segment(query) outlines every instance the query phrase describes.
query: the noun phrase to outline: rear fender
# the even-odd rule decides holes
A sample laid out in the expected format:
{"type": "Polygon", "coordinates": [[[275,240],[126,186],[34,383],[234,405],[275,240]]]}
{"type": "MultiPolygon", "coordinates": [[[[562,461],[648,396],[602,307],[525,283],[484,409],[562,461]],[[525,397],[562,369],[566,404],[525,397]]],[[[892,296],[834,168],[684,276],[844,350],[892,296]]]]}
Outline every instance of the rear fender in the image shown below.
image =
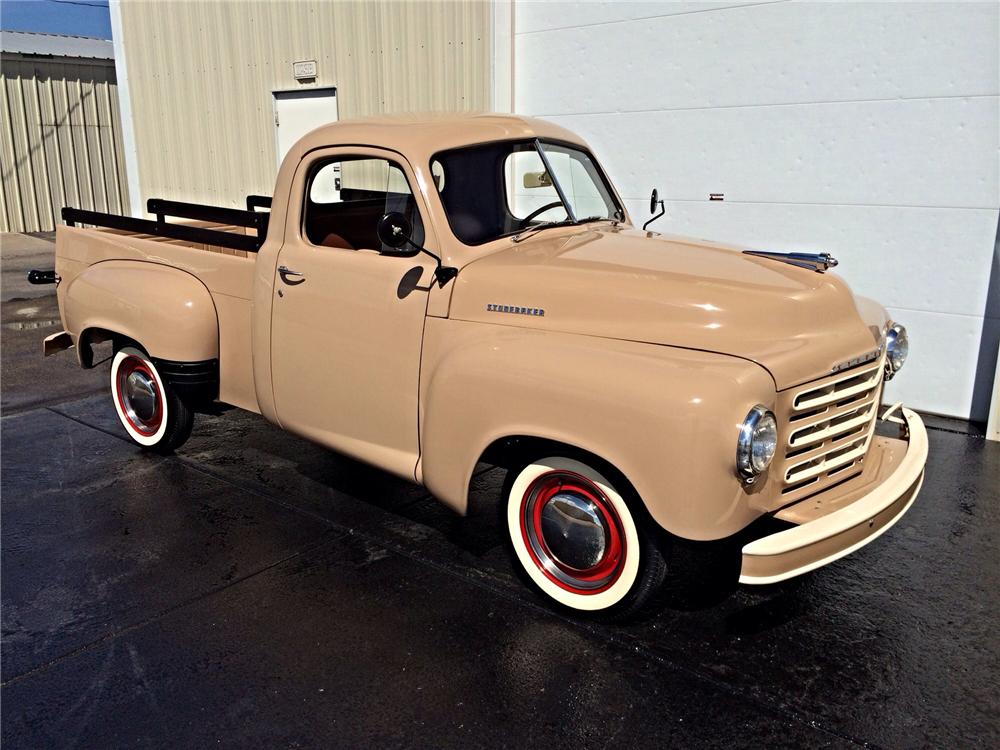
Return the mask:
{"type": "Polygon", "coordinates": [[[219,358],[218,317],[210,292],[196,276],[173,267],[150,262],[114,260],[94,264],[74,277],[60,292],[63,323],[76,344],[81,365],[87,367],[92,365],[91,345],[109,339],[129,339],[139,344],[151,357],[178,362],[198,362],[219,358]]]}

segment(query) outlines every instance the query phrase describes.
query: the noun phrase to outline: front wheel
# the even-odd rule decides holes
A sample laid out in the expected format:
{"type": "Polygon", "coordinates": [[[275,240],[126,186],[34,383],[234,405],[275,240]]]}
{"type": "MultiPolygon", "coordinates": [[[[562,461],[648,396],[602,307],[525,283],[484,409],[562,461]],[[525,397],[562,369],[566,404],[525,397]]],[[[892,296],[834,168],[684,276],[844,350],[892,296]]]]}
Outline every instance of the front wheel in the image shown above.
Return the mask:
{"type": "Polygon", "coordinates": [[[169,453],[184,443],[190,435],[193,424],[193,413],[159,374],[153,362],[145,352],[133,347],[122,347],[114,356],[111,371],[111,388],[115,407],[120,420],[130,438],[145,449],[160,453],[169,453]]]}
{"type": "Polygon", "coordinates": [[[510,541],[517,561],[530,579],[547,597],[570,609],[617,619],[636,615],[651,604],[665,579],[666,563],[645,518],[633,512],[620,491],[596,469],[578,460],[555,456],[534,460],[517,472],[511,472],[506,489],[506,518],[510,541]]]}

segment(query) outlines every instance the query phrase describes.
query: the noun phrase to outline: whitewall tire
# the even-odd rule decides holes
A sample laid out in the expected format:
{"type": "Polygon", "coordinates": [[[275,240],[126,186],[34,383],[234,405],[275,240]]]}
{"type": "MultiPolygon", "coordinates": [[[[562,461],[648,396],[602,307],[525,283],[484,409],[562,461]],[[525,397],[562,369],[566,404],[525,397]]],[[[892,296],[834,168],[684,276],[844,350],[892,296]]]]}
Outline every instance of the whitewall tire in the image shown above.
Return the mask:
{"type": "Polygon", "coordinates": [[[111,368],[111,388],[114,405],[119,418],[128,436],[142,447],[161,452],[169,452],[184,442],[190,434],[193,421],[192,413],[162,378],[151,358],[137,347],[126,346],[116,351],[111,368]]]}
{"type": "Polygon", "coordinates": [[[583,612],[600,612],[637,605],[637,592],[645,600],[653,588],[640,579],[647,576],[650,562],[654,562],[654,577],[662,580],[662,559],[644,541],[636,518],[620,492],[596,469],[576,459],[554,456],[531,461],[508,480],[506,496],[506,523],[515,557],[529,578],[544,594],[563,606],[583,612]]]}

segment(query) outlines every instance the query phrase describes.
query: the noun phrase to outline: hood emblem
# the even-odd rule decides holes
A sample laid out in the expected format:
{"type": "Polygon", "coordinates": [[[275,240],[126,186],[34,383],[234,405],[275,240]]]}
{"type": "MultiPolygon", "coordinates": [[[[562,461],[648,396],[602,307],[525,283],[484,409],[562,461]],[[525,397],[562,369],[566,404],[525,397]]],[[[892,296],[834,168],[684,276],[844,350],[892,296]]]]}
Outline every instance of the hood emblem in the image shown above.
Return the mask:
{"type": "Polygon", "coordinates": [[[784,262],[821,273],[838,265],[838,261],[828,253],[815,254],[805,253],[786,253],[748,250],[743,253],[755,256],[784,262]]]}
{"type": "Polygon", "coordinates": [[[514,314],[533,316],[545,316],[545,310],[539,308],[498,304],[486,304],[486,310],[492,312],[514,314]]]}
{"type": "Polygon", "coordinates": [[[870,362],[877,359],[881,356],[883,347],[881,345],[876,349],[856,357],[844,361],[835,365],[831,369],[831,373],[836,373],[860,365],[870,362]]]}

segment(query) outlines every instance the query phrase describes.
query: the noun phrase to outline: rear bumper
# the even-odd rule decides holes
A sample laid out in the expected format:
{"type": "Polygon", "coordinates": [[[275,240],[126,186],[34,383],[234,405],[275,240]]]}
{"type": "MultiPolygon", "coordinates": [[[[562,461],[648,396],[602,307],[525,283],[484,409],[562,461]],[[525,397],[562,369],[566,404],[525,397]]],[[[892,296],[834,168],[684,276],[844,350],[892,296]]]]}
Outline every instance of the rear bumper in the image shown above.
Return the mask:
{"type": "Polygon", "coordinates": [[[70,333],[66,331],[62,331],[45,338],[43,342],[43,356],[47,357],[73,347],[74,343],[70,333]]]}
{"type": "Polygon", "coordinates": [[[828,502],[805,500],[778,516],[802,522],[799,526],[755,540],[743,547],[740,582],[746,584],[769,584],[803,574],[849,554],[875,539],[890,528],[911,506],[921,487],[928,450],[927,437],[923,423],[915,412],[897,405],[882,416],[901,425],[905,440],[880,439],[872,447],[868,461],[874,468],[873,486],[866,486],[864,493],[847,502],[828,502]],[[889,416],[898,410],[901,416],[889,416]]]}

